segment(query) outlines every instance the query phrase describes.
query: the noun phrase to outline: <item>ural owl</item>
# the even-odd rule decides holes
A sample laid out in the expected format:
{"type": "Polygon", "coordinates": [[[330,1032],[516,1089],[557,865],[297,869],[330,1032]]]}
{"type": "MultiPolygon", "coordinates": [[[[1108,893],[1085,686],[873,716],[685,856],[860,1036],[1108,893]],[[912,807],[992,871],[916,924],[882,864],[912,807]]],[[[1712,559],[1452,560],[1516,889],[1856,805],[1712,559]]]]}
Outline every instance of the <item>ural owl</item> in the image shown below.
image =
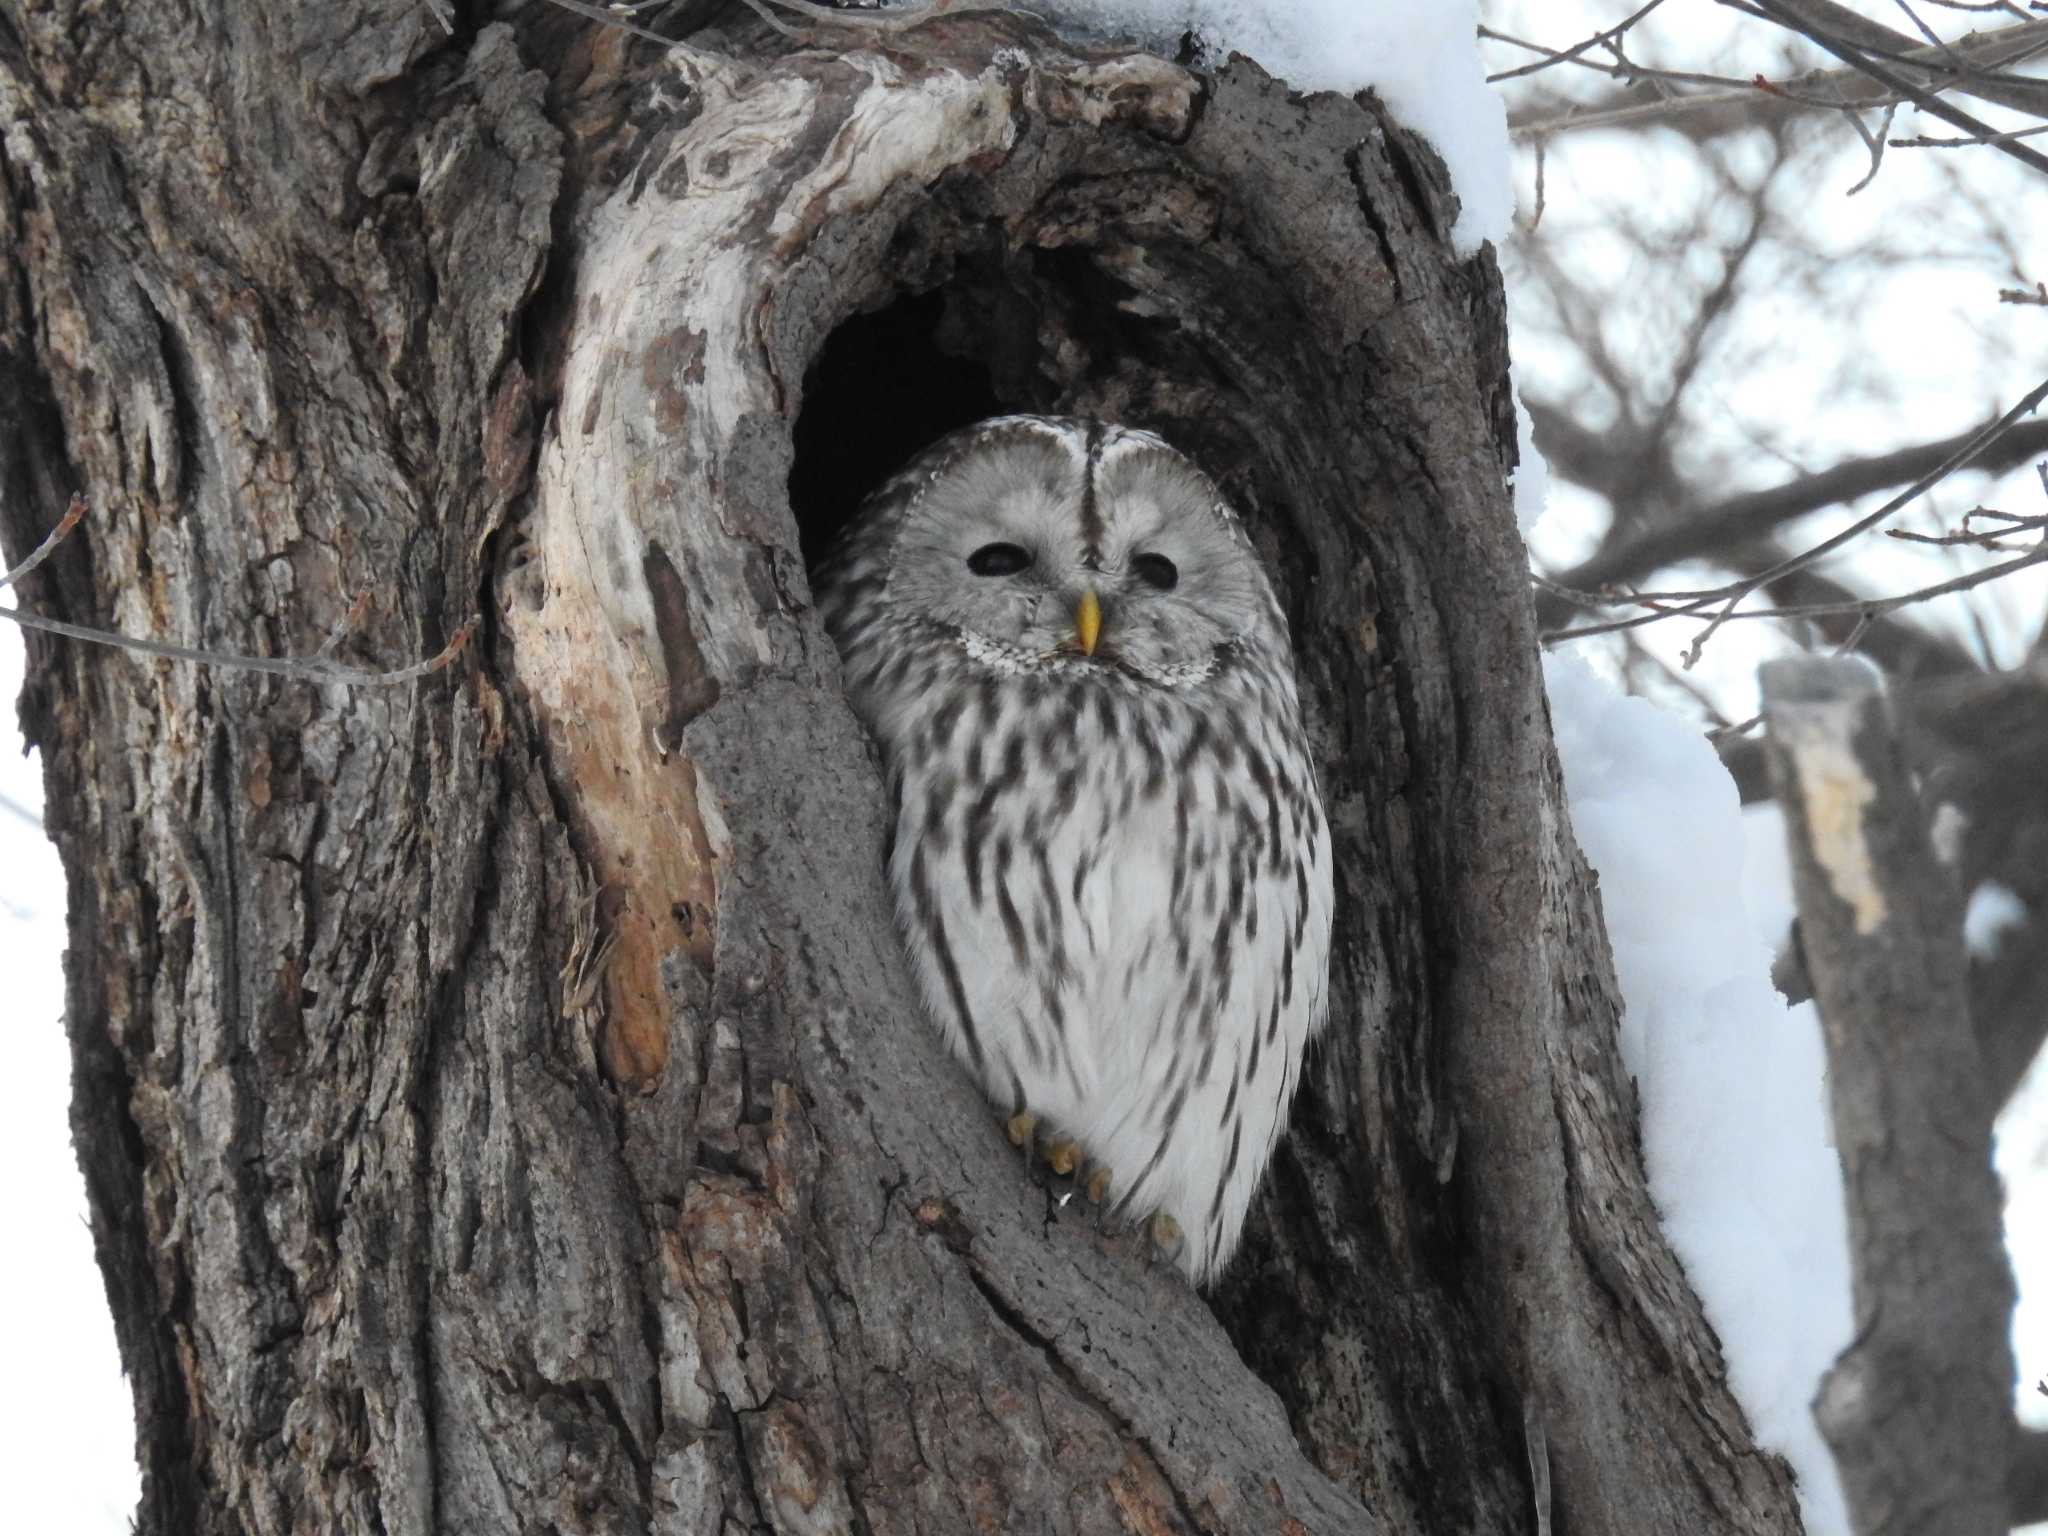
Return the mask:
{"type": "Polygon", "coordinates": [[[936,443],[872,497],[819,576],[822,615],[845,660],[850,698],[885,754],[895,819],[888,864],[900,928],[929,1010],[950,1047],[1004,1111],[1020,1144],[1046,1132],[1046,1158],[1063,1174],[1085,1157],[1088,1195],[1142,1217],[1198,1284],[1226,1264],[1284,1123],[1306,1045],[1324,1022],[1332,907],[1331,845],[1302,731],[1285,617],[1236,517],[1201,471],[1155,436],[1090,421],[1016,416],[987,421],[936,443]]]}

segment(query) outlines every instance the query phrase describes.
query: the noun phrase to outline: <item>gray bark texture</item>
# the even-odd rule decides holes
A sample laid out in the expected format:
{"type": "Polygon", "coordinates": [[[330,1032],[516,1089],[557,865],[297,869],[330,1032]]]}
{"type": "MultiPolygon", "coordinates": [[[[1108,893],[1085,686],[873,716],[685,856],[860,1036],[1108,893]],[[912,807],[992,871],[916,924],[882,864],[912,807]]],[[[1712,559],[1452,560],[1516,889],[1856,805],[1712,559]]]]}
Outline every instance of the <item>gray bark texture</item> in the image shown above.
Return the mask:
{"type": "Polygon", "coordinates": [[[1855,1303],[1856,1335],[1825,1377],[1815,1405],[1859,1536],[1896,1536],[1935,1529],[1986,1536],[2007,1531],[2013,1371],[2009,1334],[2014,1291],[2003,1239],[2001,1191],[1990,1158],[1995,1100],[1971,1025],[1958,892],[1930,844],[1922,805],[1875,671],[1856,658],[1797,658],[1766,663],[1761,675],[1773,782],[1785,811],[1804,952],[1826,1038],[1832,1122],[1843,1164],[1855,1303]]]}
{"type": "Polygon", "coordinates": [[[230,651],[416,661],[480,613],[483,627],[453,668],[384,690],[194,666],[35,637],[23,705],[70,884],[67,1025],[76,1055],[74,1130],[138,1421],[143,1532],[1216,1532],[1788,1532],[1798,1525],[1787,1469],[1756,1450],[1645,1189],[1598,894],[1569,832],[1546,714],[1524,558],[1504,487],[1514,443],[1499,276],[1490,251],[1456,256],[1443,166],[1371,98],[1299,97],[1244,60],[1213,71],[1063,40],[1028,18],[963,13],[908,30],[779,37],[737,7],[685,6],[670,49],[544,5],[465,6],[451,35],[416,1],[0,4],[0,531],[18,559],[83,490],[95,512],[23,596],[53,616],[230,651]],[[1158,429],[1209,468],[1244,511],[1288,603],[1339,859],[1333,1022],[1233,1272],[1206,1298],[1033,1183],[914,1008],[887,909],[878,778],[810,602],[805,563],[889,463],[959,421],[1014,408],[1097,413],[1158,429]]]}

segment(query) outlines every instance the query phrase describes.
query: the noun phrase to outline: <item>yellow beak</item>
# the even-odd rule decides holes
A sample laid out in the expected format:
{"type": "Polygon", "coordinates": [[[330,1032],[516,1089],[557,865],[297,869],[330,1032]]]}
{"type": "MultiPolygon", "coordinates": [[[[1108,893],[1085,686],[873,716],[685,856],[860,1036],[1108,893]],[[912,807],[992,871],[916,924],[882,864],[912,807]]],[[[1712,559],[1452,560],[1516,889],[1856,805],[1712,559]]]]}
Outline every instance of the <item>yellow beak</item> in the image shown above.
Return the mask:
{"type": "Polygon", "coordinates": [[[1083,654],[1092,657],[1096,649],[1102,621],[1101,608],[1097,594],[1092,588],[1084,592],[1077,606],[1075,617],[1075,634],[1083,654]]]}

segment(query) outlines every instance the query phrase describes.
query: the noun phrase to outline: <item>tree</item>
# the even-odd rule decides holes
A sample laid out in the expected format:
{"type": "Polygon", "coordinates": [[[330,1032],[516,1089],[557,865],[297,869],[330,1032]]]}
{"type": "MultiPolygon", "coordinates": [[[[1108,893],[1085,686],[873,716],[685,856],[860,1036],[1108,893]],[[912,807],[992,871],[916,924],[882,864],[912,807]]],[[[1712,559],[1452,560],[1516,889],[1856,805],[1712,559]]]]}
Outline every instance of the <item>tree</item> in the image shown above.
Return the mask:
{"type": "Polygon", "coordinates": [[[66,1013],[76,1059],[75,1131],[139,1426],[146,1530],[1439,1530],[1562,1520],[1573,1532],[1794,1528],[1789,1475],[1755,1449],[1644,1187],[1597,894],[1567,829],[1537,665],[1536,622],[1505,487],[1514,445],[1498,269],[1447,244],[1454,206],[1440,163],[1372,99],[1296,98],[1244,60],[1213,72],[1070,42],[1014,14],[958,14],[784,36],[755,7],[683,6],[666,45],[542,5],[450,31],[405,0],[310,8],[8,6],[0,33],[0,370],[18,429],[0,442],[0,530],[16,556],[83,490],[94,516],[29,583],[41,612],[227,652],[409,661],[477,628],[455,663],[397,689],[174,663],[36,639],[25,704],[71,889],[66,1013]],[[1340,852],[1334,1023],[1236,1268],[1207,1300],[1031,1183],[917,1016],[886,914],[877,780],[809,601],[804,562],[894,459],[949,426],[1009,407],[1103,413],[1160,429],[1217,475],[1247,515],[1288,602],[1340,852]]]}

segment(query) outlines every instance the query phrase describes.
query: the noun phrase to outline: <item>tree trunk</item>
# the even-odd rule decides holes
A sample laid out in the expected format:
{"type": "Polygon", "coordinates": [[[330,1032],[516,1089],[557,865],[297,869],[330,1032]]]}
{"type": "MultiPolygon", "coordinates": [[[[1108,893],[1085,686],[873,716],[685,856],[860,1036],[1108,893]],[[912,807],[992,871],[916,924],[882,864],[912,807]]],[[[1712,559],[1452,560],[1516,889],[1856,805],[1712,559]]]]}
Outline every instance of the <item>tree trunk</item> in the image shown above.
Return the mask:
{"type": "Polygon", "coordinates": [[[671,50],[543,5],[446,36],[420,3],[0,5],[0,527],[18,557],[83,489],[96,511],[24,599],[50,614],[226,651],[309,655],[342,626],[346,656],[392,667],[433,653],[475,612],[484,627],[454,668],[391,690],[263,676],[35,639],[25,705],[70,883],[74,1128],[139,1425],[144,1531],[1522,1531],[1794,1530],[1789,1474],[1755,1449],[1644,1187],[1599,901],[1566,822],[1505,475],[1514,453],[1500,286],[1491,253],[1456,257],[1444,170],[1370,98],[1297,97],[1241,59],[1215,74],[1064,42],[1031,20],[987,13],[789,43],[738,10],[671,50]],[[1013,408],[1101,414],[1160,430],[1224,483],[1270,562],[1289,610],[1339,858],[1333,1021],[1238,1263],[1208,1299],[1033,1184],[914,1006],[887,911],[878,780],[810,601],[805,563],[893,462],[951,425],[1013,408]]]}

